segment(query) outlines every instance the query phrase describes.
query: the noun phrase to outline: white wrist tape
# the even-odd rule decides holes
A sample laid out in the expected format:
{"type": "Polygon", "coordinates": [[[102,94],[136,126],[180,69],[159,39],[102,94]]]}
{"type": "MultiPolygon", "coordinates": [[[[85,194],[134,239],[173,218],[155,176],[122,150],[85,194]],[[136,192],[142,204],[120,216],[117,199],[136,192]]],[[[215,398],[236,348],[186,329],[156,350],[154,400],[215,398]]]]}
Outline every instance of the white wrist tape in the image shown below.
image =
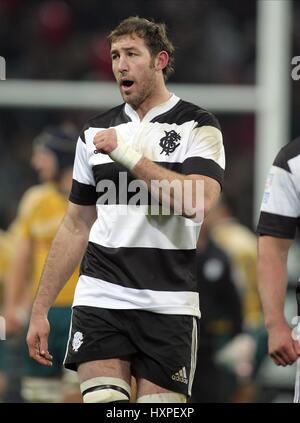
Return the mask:
{"type": "Polygon", "coordinates": [[[117,140],[118,144],[117,146],[109,155],[113,160],[118,162],[123,165],[130,170],[132,170],[140,159],[142,158],[142,154],[137,152],[124,142],[121,137],[117,134],[117,140]]]}

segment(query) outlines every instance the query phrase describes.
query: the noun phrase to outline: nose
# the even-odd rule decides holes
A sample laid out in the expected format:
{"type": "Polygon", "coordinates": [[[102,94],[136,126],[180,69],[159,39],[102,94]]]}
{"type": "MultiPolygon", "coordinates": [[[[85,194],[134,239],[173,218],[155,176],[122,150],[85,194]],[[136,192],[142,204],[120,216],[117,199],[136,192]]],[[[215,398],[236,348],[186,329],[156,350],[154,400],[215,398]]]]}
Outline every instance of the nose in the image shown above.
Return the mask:
{"type": "Polygon", "coordinates": [[[128,71],[128,63],[126,58],[125,55],[120,55],[120,57],[118,63],[118,69],[120,73],[124,73],[124,72],[128,71]]]}

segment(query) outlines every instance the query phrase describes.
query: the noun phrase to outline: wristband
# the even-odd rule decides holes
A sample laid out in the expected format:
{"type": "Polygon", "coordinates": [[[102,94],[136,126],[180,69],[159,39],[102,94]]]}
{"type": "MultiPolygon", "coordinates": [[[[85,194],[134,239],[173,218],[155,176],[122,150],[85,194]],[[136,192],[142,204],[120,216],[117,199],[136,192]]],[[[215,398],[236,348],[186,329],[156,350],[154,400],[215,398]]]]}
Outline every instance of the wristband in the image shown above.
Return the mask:
{"type": "Polygon", "coordinates": [[[118,162],[130,170],[132,170],[140,159],[142,158],[142,154],[137,152],[122,140],[122,139],[117,132],[117,146],[109,155],[113,160],[118,162]]]}

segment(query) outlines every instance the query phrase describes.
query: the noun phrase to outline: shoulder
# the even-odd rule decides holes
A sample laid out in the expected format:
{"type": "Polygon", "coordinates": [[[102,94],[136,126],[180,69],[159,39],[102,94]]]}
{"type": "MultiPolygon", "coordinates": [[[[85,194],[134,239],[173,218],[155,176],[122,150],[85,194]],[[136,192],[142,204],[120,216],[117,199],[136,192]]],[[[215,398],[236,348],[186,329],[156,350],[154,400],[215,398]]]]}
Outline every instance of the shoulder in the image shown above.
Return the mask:
{"type": "Polygon", "coordinates": [[[195,127],[208,126],[212,126],[220,130],[220,125],[215,115],[208,111],[192,103],[183,100],[179,100],[177,104],[173,108],[167,112],[161,115],[156,117],[153,121],[161,123],[170,123],[168,124],[176,123],[177,125],[181,125],[187,122],[192,122],[196,123],[195,127]]]}
{"type": "Polygon", "coordinates": [[[44,201],[45,197],[52,195],[53,189],[50,185],[46,184],[40,184],[42,185],[37,185],[29,188],[23,195],[20,202],[19,209],[19,213],[23,214],[24,213],[29,213],[31,209],[32,210],[36,208],[38,204],[44,201]]]}
{"type": "Polygon", "coordinates": [[[182,105],[181,106],[182,110],[186,117],[188,117],[192,120],[196,121],[197,122],[197,126],[212,126],[216,127],[220,130],[220,125],[216,116],[212,113],[203,108],[200,107],[192,103],[184,101],[182,101],[182,105]]]}
{"type": "Polygon", "coordinates": [[[277,155],[274,161],[273,165],[277,167],[281,168],[289,172],[291,172],[290,163],[289,165],[290,160],[294,159],[298,157],[299,157],[299,166],[300,164],[300,137],[298,137],[283,147],[281,149],[277,155]]]}
{"type": "Polygon", "coordinates": [[[124,103],[103,113],[98,114],[92,117],[87,121],[82,130],[80,136],[83,142],[85,142],[85,131],[91,128],[107,128],[119,125],[123,123],[127,123],[131,120],[129,116],[125,113],[124,107],[124,103]]]}

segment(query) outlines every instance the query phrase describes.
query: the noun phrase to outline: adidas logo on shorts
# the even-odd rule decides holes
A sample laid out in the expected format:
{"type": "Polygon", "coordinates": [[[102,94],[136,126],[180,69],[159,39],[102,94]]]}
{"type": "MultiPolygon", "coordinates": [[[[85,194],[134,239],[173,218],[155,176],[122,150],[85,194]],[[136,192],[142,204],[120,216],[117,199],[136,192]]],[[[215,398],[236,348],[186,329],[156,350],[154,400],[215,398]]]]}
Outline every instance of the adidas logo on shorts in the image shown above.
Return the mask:
{"type": "Polygon", "coordinates": [[[172,380],[180,382],[187,384],[188,384],[188,380],[186,372],[186,368],[185,367],[181,367],[183,368],[179,370],[179,371],[175,373],[171,376],[172,380]]]}

